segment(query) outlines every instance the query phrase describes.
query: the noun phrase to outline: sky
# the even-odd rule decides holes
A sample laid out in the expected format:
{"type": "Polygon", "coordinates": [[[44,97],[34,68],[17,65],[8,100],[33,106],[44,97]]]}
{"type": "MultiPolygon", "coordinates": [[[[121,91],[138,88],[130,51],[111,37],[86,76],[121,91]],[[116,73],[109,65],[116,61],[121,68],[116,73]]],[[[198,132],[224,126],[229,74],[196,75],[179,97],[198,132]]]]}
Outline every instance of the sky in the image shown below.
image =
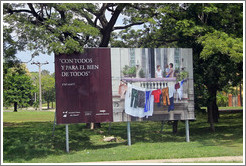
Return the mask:
{"type": "Polygon", "coordinates": [[[21,62],[29,62],[25,64],[28,66],[27,67],[30,72],[38,72],[39,70],[38,66],[33,64],[33,65],[30,63],[34,62],[38,62],[43,63],[47,62],[50,64],[42,65],[41,70],[46,70],[50,71],[50,74],[54,73],[55,69],[54,68],[54,54],[52,53],[51,55],[45,54],[40,54],[39,56],[35,56],[31,61],[31,56],[32,52],[28,51],[21,51],[23,52],[18,52],[16,55],[17,58],[21,60],[21,62]]]}
{"type": "MultiPolygon", "coordinates": [[[[54,59],[54,54],[52,53],[51,55],[45,54],[40,54],[40,55],[35,57],[31,60],[31,56],[32,52],[28,51],[21,51],[23,52],[18,52],[15,56],[23,62],[28,62],[27,64],[27,67],[30,72],[38,72],[38,66],[34,65],[31,65],[32,62],[38,62],[42,63],[47,62],[50,64],[44,65],[41,68],[41,70],[45,70],[43,69],[50,71],[51,74],[55,72],[54,59]]],[[[120,15],[115,25],[117,26],[121,26],[124,25],[123,22],[124,16],[122,15],[120,15]]],[[[108,21],[111,17],[111,13],[107,12],[106,13],[106,17],[108,21]]],[[[136,25],[138,26],[134,26],[131,28],[138,29],[142,28],[143,27],[141,26],[136,25]]]]}

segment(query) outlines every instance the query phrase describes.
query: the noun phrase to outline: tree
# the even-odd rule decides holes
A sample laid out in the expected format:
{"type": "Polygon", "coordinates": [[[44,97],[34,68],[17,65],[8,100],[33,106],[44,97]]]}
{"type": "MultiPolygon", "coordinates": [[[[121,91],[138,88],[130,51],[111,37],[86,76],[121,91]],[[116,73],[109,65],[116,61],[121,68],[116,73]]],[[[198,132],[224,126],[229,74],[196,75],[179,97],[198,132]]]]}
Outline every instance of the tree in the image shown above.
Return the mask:
{"type": "Polygon", "coordinates": [[[17,105],[24,106],[29,104],[33,88],[33,87],[30,83],[30,81],[29,72],[24,64],[20,63],[20,61],[16,59],[15,55],[17,52],[17,50],[21,50],[23,46],[21,42],[17,43],[18,42],[14,41],[11,35],[13,33],[13,29],[12,28],[8,28],[4,25],[3,32],[3,61],[4,59],[3,67],[3,101],[5,106],[9,106],[14,103],[14,111],[17,112],[17,105]]]}
{"type": "Polygon", "coordinates": [[[9,28],[9,29],[4,26],[3,35],[3,58],[4,62],[3,67],[3,74],[5,77],[7,73],[9,68],[16,66],[20,63],[19,62],[16,58],[15,55],[17,52],[17,48],[16,43],[12,38],[11,34],[13,31],[13,29],[9,28]]]}
{"type": "Polygon", "coordinates": [[[147,21],[146,15],[145,13],[149,11],[154,4],[145,4],[105,3],[101,4],[95,3],[80,3],[76,4],[72,3],[29,3],[25,4],[21,3],[16,4],[14,3],[4,3],[4,22],[9,24],[8,26],[14,30],[18,37],[18,41],[25,41],[28,50],[35,50],[35,54],[46,51],[50,53],[53,52],[56,54],[63,53],[67,53],[82,52],[84,47],[107,47],[109,43],[112,31],[125,29],[135,25],[140,25],[147,21]],[[125,26],[115,26],[116,22],[120,15],[121,14],[125,16],[124,22],[125,26]]]}
{"type": "Polygon", "coordinates": [[[41,73],[41,75],[45,76],[46,75],[50,75],[50,71],[46,70],[42,70],[41,73]]]}
{"type": "Polygon", "coordinates": [[[27,106],[29,103],[30,102],[34,87],[33,88],[32,82],[30,77],[26,72],[22,70],[22,72],[16,72],[21,70],[20,69],[12,68],[11,67],[5,76],[5,77],[3,81],[3,93],[4,99],[3,97],[4,105],[10,106],[8,105],[14,104],[14,112],[17,112],[17,107],[18,105],[23,106],[27,106]]]}
{"type": "Polygon", "coordinates": [[[47,103],[47,109],[51,108],[50,107],[50,102],[54,102],[55,100],[55,81],[54,77],[53,77],[49,75],[42,75],[42,91],[43,95],[42,95],[44,99],[47,103]]]}
{"type": "MultiPolygon", "coordinates": [[[[211,126],[211,128],[214,132],[214,123],[218,122],[219,116],[218,108],[216,102],[216,93],[224,88],[227,84],[231,83],[235,85],[242,81],[243,67],[243,38],[243,4],[237,3],[230,4],[222,3],[215,3],[175,4],[156,4],[159,6],[156,9],[157,13],[149,25],[144,27],[143,31],[136,34],[142,37],[136,41],[142,47],[161,47],[165,46],[193,48],[194,69],[195,99],[196,103],[204,100],[206,104],[208,112],[208,121],[211,126]]],[[[125,39],[131,38],[130,36],[126,35],[125,39]]]]}

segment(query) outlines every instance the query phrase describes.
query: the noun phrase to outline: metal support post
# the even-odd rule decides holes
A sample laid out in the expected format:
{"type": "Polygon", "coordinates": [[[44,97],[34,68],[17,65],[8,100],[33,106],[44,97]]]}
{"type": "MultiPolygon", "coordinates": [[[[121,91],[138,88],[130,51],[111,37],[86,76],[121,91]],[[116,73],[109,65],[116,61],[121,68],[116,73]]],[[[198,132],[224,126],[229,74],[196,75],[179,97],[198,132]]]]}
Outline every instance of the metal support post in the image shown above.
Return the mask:
{"type": "Polygon", "coordinates": [[[111,128],[111,122],[109,122],[108,134],[110,134],[111,128]]]}
{"type": "Polygon", "coordinates": [[[56,122],[56,110],[55,113],[53,126],[53,130],[52,135],[54,137],[55,128],[56,122]]]}
{"type": "Polygon", "coordinates": [[[162,121],[161,122],[161,128],[160,133],[162,133],[164,128],[164,123],[166,122],[162,121]]]}
{"type": "Polygon", "coordinates": [[[130,125],[130,121],[128,121],[127,124],[127,134],[128,142],[128,146],[131,146],[131,136],[130,125]]]}
{"type": "Polygon", "coordinates": [[[190,142],[189,135],[189,120],[185,120],[186,136],[186,142],[190,142]]]}
{"type": "Polygon", "coordinates": [[[66,152],[69,153],[69,135],[68,124],[66,124],[66,152]]]}

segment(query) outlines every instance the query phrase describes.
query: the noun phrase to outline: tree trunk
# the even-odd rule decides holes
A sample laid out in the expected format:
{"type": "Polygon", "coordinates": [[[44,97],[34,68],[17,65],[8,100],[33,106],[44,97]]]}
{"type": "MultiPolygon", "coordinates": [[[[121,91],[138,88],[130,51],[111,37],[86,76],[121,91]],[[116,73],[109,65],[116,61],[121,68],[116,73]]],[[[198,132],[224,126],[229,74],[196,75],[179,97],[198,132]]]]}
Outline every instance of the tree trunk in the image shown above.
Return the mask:
{"type": "Polygon", "coordinates": [[[53,104],[53,100],[51,103],[52,110],[54,108],[53,104]]]}
{"type": "Polygon", "coordinates": [[[47,109],[51,108],[49,106],[49,104],[51,102],[47,102],[47,109]]]}
{"type": "Polygon", "coordinates": [[[17,112],[17,102],[14,102],[14,112],[17,112]]]}
{"type": "Polygon", "coordinates": [[[215,131],[214,123],[217,123],[219,118],[219,114],[218,107],[216,102],[216,98],[217,90],[216,88],[211,88],[213,89],[208,89],[209,91],[209,96],[207,109],[208,111],[208,123],[210,123],[210,127],[211,131],[215,132],[213,131],[215,131]]]}
{"type": "Polygon", "coordinates": [[[109,43],[112,30],[111,28],[111,30],[107,30],[102,32],[101,35],[102,33],[102,39],[100,44],[99,47],[108,47],[108,45],[109,43]]]}

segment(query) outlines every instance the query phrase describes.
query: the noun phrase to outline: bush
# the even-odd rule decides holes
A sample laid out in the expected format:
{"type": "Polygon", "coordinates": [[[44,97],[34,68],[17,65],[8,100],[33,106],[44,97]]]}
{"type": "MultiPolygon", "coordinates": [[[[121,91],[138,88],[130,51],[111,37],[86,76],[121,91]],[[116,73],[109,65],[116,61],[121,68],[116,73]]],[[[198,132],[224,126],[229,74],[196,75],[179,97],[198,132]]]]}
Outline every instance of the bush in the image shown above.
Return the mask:
{"type": "Polygon", "coordinates": [[[217,95],[217,103],[218,107],[226,107],[228,104],[228,96],[225,96],[222,92],[218,92],[217,95]]]}

